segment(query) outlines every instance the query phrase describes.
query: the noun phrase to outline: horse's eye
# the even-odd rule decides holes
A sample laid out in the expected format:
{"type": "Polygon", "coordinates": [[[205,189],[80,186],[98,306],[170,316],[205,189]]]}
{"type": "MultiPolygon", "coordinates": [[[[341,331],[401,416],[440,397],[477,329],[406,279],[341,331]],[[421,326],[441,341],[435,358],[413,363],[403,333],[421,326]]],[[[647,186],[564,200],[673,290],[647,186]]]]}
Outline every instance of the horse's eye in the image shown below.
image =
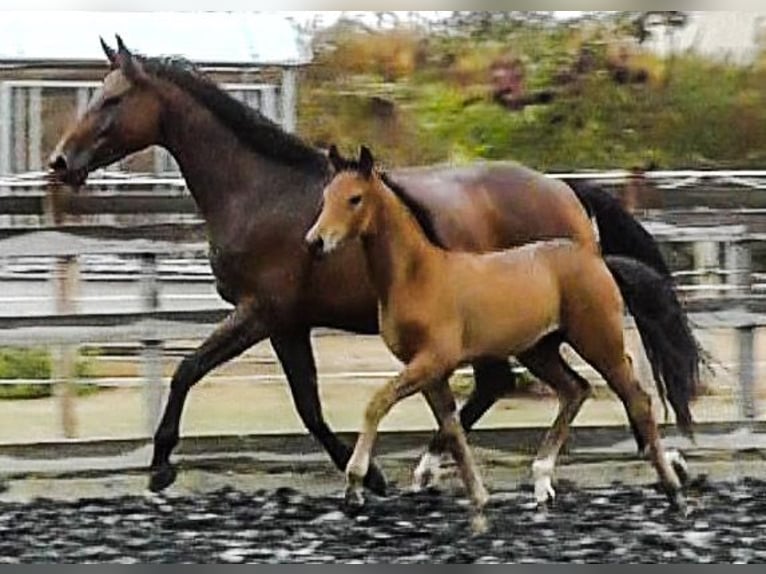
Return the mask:
{"type": "Polygon", "coordinates": [[[354,207],[358,206],[361,202],[362,200],[362,196],[360,195],[355,195],[351,197],[350,197],[348,201],[350,205],[354,207]]]}
{"type": "Polygon", "coordinates": [[[106,98],[105,98],[103,102],[102,103],[102,108],[104,108],[113,107],[119,104],[121,100],[121,96],[110,96],[106,98]]]}

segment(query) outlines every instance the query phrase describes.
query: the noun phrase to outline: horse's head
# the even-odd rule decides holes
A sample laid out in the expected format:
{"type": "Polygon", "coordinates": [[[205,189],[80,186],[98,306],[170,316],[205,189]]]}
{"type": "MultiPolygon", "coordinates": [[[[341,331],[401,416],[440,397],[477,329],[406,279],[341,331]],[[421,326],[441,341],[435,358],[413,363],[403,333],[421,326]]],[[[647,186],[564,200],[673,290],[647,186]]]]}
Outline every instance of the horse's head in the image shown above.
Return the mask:
{"type": "Polygon", "coordinates": [[[117,40],[117,50],[110,48],[102,39],[101,43],[110,65],[110,70],[84,113],[59,141],[49,160],[50,176],[55,180],[77,186],[84,183],[89,173],[158,142],[162,102],[143,66],[141,59],[130,53],[118,35],[117,40]]]}
{"type": "Polygon", "coordinates": [[[372,224],[375,186],[380,183],[378,175],[374,169],[374,159],[369,149],[362,146],[358,160],[347,160],[340,156],[335,146],[330,146],[329,159],[335,171],[334,177],[324,189],[322,209],[316,221],[305,237],[312,253],[316,255],[329,253],[346,241],[366,235],[372,224]]]}

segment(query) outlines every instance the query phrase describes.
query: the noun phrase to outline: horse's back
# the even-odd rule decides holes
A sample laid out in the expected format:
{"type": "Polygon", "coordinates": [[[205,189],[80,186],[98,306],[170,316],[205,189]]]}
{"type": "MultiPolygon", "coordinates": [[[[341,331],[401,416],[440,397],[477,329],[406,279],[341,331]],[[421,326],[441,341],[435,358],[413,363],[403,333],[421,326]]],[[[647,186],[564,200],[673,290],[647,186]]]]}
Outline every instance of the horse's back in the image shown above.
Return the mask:
{"type": "Polygon", "coordinates": [[[596,238],[592,226],[582,205],[572,190],[564,183],[550,178],[539,172],[513,162],[487,162],[458,167],[442,165],[404,169],[392,172],[392,178],[401,183],[408,193],[428,211],[438,235],[448,249],[470,251],[488,251],[517,246],[533,241],[557,238],[569,238],[583,245],[595,248],[596,238]]]}

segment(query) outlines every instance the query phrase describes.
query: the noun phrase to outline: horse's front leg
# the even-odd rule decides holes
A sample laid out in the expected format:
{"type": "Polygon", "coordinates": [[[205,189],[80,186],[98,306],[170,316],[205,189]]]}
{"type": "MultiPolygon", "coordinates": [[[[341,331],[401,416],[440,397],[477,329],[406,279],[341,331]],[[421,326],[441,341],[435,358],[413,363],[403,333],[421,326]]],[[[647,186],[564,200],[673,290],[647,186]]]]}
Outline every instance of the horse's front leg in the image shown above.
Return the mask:
{"type": "MultiPolygon", "coordinates": [[[[482,359],[472,363],[474,373],[475,385],[471,394],[460,410],[459,416],[462,427],[467,434],[473,426],[498,399],[515,388],[515,376],[508,360],[482,359]]],[[[447,473],[450,462],[445,451],[445,437],[440,430],[432,438],[425,453],[421,457],[413,473],[413,488],[418,489],[437,484],[443,475],[447,473]]]]}
{"type": "MultiPolygon", "coordinates": [[[[288,333],[279,333],[271,336],[271,342],[286,375],[297,411],[307,429],[325,449],[336,466],[340,469],[345,469],[352,452],[351,448],[340,440],[329,427],[324,419],[318,392],[316,367],[310,339],[310,333],[308,329],[288,333]]],[[[386,480],[378,467],[371,463],[364,479],[364,485],[377,494],[385,494],[386,480]]]]}
{"type": "Polygon", "coordinates": [[[163,490],[174,482],[176,475],[176,470],[170,462],[170,455],[178,442],[180,421],[186,398],[191,387],[214,368],[235,357],[268,336],[268,331],[264,323],[259,317],[259,309],[249,301],[239,304],[224,321],[198,348],[183,359],[176,369],[171,380],[169,397],[160,423],[154,437],[154,452],[151,465],[150,489],[155,492],[163,490]]]}
{"type": "Polygon", "coordinates": [[[380,422],[383,418],[397,402],[422,390],[441,379],[451,370],[429,355],[423,354],[417,356],[405,366],[404,370],[396,377],[388,382],[375,393],[368,403],[365,411],[362,430],[359,435],[352,455],[346,468],[347,487],[346,492],[346,501],[353,505],[360,505],[364,501],[361,489],[363,479],[368,471],[372,451],[380,422]]]}

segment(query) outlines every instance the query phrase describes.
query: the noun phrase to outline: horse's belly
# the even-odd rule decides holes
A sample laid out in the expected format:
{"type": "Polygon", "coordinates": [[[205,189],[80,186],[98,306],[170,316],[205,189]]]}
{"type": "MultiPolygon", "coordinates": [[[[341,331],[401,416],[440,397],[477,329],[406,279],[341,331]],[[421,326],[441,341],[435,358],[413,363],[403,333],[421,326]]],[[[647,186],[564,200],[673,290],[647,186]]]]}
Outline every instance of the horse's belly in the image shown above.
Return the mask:
{"type": "Polygon", "coordinates": [[[557,318],[552,315],[535,317],[513,315],[511,310],[503,316],[499,310],[497,317],[487,321],[481,330],[481,334],[469,345],[472,357],[487,356],[502,358],[510,356],[516,356],[532,347],[545,336],[559,329],[557,318]]]}

